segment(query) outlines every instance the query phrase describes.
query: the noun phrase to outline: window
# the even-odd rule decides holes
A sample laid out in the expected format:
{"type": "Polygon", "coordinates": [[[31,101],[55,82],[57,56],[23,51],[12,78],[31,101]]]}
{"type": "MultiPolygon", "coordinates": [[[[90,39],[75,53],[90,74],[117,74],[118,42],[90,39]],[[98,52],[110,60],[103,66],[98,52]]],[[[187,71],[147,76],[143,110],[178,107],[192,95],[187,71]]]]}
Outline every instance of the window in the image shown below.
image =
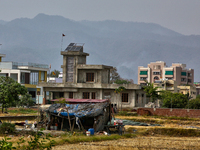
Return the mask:
{"type": "Polygon", "coordinates": [[[25,82],[25,73],[21,73],[21,84],[24,84],[25,82]]]}
{"type": "Polygon", "coordinates": [[[92,99],[96,99],[96,93],[94,92],[92,92],[92,99]]]}
{"type": "Polygon", "coordinates": [[[142,104],[143,102],[144,94],[142,94],[142,104]]]}
{"type": "Polygon", "coordinates": [[[128,93],[122,93],[122,102],[128,102],[128,93]]]}
{"type": "Polygon", "coordinates": [[[153,72],[153,75],[160,75],[160,72],[153,72]]]}
{"type": "Polygon", "coordinates": [[[186,78],[181,78],[181,82],[186,82],[186,78]]]}
{"type": "Polygon", "coordinates": [[[188,79],[188,83],[191,83],[193,81],[190,79],[188,79]]]}
{"type": "Polygon", "coordinates": [[[138,94],[136,94],[136,103],[138,103],[138,94]]]}
{"type": "Polygon", "coordinates": [[[86,81],[89,82],[94,82],[94,73],[86,73],[86,81]]]}
{"type": "Polygon", "coordinates": [[[159,65],[155,65],[154,64],[153,69],[160,69],[162,67],[159,65]]]}
{"type": "Polygon", "coordinates": [[[69,92],[69,98],[73,99],[73,92],[69,92]]]}
{"type": "Polygon", "coordinates": [[[89,92],[83,92],[83,99],[89,99],[89,94],[90,96],[89,92]]]}
{"type": "Polygon", "coordinates": [[[12,74],[14,73],[10,74],[10,77],[16,81],[18,81],[18,74],[12,74]]]}
{"type": "Polygon", "coordinates": [[[0,76],[8,77],[8,73],[0,73],[0,76]]]}
{"type": "Polygon", "coordinates": [[[147,71],[140,71],[140,75],[147,75],[147,71]]]}
{"type": "MultiPolygon", "coordinates": [[[[30,84],[37,85],[38,83],[38,75],[39,77],[38,72],[31,72],[30,77],[30,84]]],[[[26,83],[27,85],[26,80],[28,76],[26,74],[28,73],[25,73],[25,85],[26,83]]]]}
{"type": "Polygon", "coordinates": [[[29,94],[33,97],[31,98],[36,98],[36,91],[29,91],[29,94]]]}
{"type": "Polygon", "coordinates": [[[159,80],[159,78],[160,77],[156,76],[155,75],[154,80],[159,80]]]}
{"type": "Polygon", "coordinates": [[[140,83],[141,86],[146,86],[148,84],[144,83],[140,83]]]}
{"type": "Polygon", "coordinates": [[[45,72],[43,71],[41,71],[41,81],[44,81],[45,79],[45,72]]]}
{"type": "Polygon", "coordinates": [[[192,77],[192,73],[188,73],[188,77],[192,77]]]}
{"type": "Polygon", "coordinates": [[[140,77],[140,81],[143,81],[148,79],[145,77],[140,77]]]}

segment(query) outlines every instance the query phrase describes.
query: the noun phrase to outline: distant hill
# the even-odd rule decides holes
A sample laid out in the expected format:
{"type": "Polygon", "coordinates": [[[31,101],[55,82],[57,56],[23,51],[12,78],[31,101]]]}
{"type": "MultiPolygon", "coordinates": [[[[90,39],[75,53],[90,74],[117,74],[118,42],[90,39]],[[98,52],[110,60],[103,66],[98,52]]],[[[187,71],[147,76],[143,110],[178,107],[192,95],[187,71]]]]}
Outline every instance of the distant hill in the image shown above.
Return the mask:
{"type": "Polygon", "coordinates": [[[4,25],[5,24],[8,22],[1,20],[0,19],[0,24],[4,25]]]}
{"type": "Polygon", "coordinates": [[[84,51],[90,54],[87,63],[90,64],[102,64],[116,66],[120,75],[124,78],[133,79],[136,84],[137,82],[137,76],[138,66],[147,66],[148,63],[158,61],[165,61],[168,66],[176,62],[187,64],[187,68],[193,68],[195,71],[195,81],[200,81],[200,69],[198,65],[200,62],[199,55],[200,57],[200,36],[190,35],[192,36],[186,36],[153,23],[125,22],[112,20],[100,21],[75,21],[59,16],[51,16],[43,14],[39,14],[32,19],[22,18],[16,19],[8,22],[0,21],[0,43],[2,44],[0,52],[6,54],[6,56],[3,60],[7,61],[30,62],[51,64],[52,69],[56,69],[61,71],[62,57],[60,54],[61,46],[62,32],[66,35],[63,39],[62,51],[66,48],[68,44],[72,42],[77,43],[85,43],[84,47],[84,51]]]}

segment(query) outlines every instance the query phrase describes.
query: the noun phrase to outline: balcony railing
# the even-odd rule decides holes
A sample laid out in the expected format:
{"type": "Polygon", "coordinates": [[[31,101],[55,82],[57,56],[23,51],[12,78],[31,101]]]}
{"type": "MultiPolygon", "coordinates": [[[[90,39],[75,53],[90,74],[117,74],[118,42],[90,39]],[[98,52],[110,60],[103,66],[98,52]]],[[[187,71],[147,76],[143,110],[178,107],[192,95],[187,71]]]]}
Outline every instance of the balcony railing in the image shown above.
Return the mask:
{"type": "Polygon", "coordinates": [[[49,67],[50,66],[45,64],[41,64],[26,62],[13,62],[13,66],[25,66],[39,68],[43,68],[48,69],[49,67]]]}

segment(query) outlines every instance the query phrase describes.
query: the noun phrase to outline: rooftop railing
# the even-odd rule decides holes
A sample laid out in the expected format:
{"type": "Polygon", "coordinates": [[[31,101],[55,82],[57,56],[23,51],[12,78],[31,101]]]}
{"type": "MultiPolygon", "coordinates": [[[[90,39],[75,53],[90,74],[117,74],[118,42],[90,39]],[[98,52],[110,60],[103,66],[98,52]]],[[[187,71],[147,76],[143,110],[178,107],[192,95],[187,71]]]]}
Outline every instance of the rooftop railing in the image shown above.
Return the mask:
{"type": "Polygon", "coordinates": [[[18,66],[16,67],[21,66],[25,66],[39,68],[43,68],[48,69],[49,67],[50,66],[45,64],[41,64],[26,62],[13,62],[13,66],[18,66]]]}

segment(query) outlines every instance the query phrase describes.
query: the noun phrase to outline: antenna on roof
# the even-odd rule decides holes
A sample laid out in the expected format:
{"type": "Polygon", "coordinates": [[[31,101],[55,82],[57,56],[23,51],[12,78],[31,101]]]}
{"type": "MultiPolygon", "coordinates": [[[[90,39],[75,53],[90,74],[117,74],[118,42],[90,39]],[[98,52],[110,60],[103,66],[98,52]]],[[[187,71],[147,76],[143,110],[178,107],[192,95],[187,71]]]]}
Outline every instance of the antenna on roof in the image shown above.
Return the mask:
{"type": "Polygon", "coordinates": [[[61,47],[61,51],[62,51],[63,39],[63,38],[65,35],[66,34],[62,34],[61,47]]]}

